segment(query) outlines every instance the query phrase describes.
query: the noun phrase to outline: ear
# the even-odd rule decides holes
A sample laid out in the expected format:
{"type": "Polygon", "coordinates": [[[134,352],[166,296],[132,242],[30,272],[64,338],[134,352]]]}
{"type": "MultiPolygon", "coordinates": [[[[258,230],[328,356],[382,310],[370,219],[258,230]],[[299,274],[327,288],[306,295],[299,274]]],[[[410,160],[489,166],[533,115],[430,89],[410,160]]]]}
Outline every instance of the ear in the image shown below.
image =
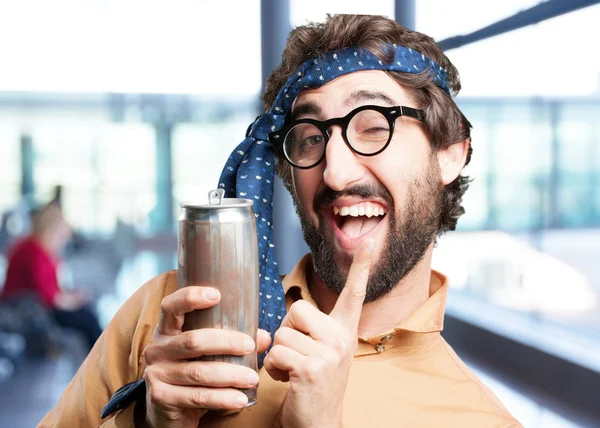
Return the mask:
{"type": "Polygon", "coordinates": [[[454,181],[458,176],[464,167],[468,154],[470,143],[470,138],[455,143],[444,149],[440,149],[437,154],[443,185],[446,185],[454,181]]]}

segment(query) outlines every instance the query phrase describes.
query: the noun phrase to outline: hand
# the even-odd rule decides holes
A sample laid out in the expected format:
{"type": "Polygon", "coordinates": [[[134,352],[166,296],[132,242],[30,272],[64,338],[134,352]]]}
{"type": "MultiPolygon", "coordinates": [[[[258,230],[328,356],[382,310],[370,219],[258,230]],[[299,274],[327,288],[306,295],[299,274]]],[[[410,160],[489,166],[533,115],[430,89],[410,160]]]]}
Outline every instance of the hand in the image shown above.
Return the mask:
{"type": "Polygon", "coordinates": [[[345,286],[330,315],[326,315],[310,304],[301,300],[295,302],[282,322],[281,328],[275,333],[274,345],[264,361],[264,366],[273,379],[290,382],[290,387],[281,412],[281,421],[283,427],[341,427],[342,406],[350,369],[357,346],[357,332],[366,290],[370,267],[374,242],[368,240],[359,249],[350,268],[345,286]]]}
{"type": "MultiPolygon", "coordinates": [[[[183,332],[182,328],[185,314],[193,310],[211,307],[219,303],[220,295],[218,291],[210,287],[190,286],[178,290],[162,300],[160,319],[154,334],[153,342],[145,348],[144,355],[147,365],[145,373],[147,390],[146,397],[146,421],[151,427],[178,428],[196,428],[206,409],[242,409],[247,403],[247,396],[236,388],[249,388],[256,385],[259,378],[255,371],[240,365],[214,361],[189,361],[189,359],[205,355],[216,355],[221,354],[244,355],[254,351],[255,344],[251,337],[240,332],[220,329],[200,329],[183,332]]],[[[265,330],[259,330],[257,335],[258,353],[264,352],[270,343],[270,336],[265,330]]]]}
{"type": "Polygon", "coordinates": [[[68,311],[73,311],[81,308],[86,305],[89,300],[87,294],[81,290],[72,290],[68,291],[63,291],[57,294],[54,298],[54,304],[56,308],[61,310],[68,311]]]}

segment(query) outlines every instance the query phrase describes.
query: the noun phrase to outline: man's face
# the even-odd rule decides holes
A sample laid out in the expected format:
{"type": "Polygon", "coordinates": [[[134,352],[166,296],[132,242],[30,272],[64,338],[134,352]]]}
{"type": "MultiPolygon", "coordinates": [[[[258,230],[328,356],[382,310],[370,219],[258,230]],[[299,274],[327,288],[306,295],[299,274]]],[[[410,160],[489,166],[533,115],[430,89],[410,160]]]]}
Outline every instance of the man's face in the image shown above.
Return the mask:
{"type": "MultiPolygon", "coordinates": [[[[366,238],[374,238],[376,242],[373,265],[367,289],[366,302],[374,301],[388,293],[418,262],[431,244],[438,228],[441,196],[443,187],[437,157],[433,154],[421,123],[412,118],[401,117],[396,120],[396,128],[391,142],[384,152],[372,157],[365,157],[354,153],[345,143],[339,125],[329,129],[331,137],[327,145],[325,160],[316,167],[306,170],[292,168],[292,178],[295,191],[294,198],[306,241],[311,249],[316,272],[332,292],[340,293],[343,288],[354,254],[366,238]]],[[[344,116],[361,105],[402,106],[416,107],[408,92],[383,71],[360,71],[341,77],[317,89],[303,91],[296,100],[292,111],[300,111],[300,107],[310,105],[312,112],[295,117],[322,120],[344,116]]]]}

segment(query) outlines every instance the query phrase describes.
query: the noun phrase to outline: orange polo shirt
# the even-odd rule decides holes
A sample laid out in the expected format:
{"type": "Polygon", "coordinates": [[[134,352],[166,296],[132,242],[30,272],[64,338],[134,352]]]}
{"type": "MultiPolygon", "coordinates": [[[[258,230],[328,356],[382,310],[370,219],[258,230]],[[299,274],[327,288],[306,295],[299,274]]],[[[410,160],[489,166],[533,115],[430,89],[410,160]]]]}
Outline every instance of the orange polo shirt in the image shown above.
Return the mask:
{"type": "MultiPolygon", "coordinates": [[[[448,280],[442,275],[432,270],[429,299],[396,327],[372,337],[360,338],[350,373],[343,406],[343,428],[363,427],[517,427],[521,426],[508,412],[493,393],[475,377],[441,336],[448,280]]],[[[174,270],[152,280],[137,291],[123,306],[106,329],[66,390],[58,404],[41,422],[40,427],[56,426],[83,427],[133,427],[133,405],[104,420],[99,419],[101,410],[118,388],[143,376],[145,365],[142,355],[143,350],[150,341],[159,316],[161,298],[177,290],[177,276],[174,270]]],[[[234,415],[222,417],[207,414],[201,418],[199,427],[220,427],[261,428],[278,426],[277,418],[290,384],[274,381],[263,368],[260,374],[257,404],[234,415]]],[[[307,286],[306,269],[311,258],[307,254],[283,281],[287,307],[300,297],[314,305],[307,286]]]]}

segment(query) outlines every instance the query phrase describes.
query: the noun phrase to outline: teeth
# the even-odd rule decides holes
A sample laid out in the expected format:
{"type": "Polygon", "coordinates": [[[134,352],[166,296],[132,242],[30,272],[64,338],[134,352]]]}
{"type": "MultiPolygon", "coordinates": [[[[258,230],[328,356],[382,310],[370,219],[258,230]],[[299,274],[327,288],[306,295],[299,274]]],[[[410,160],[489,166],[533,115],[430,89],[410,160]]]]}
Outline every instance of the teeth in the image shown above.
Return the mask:
{"type": "Polygon", "coordinates": [[[361,204],[359,205],[355,205],[348,207],[333,207],[333,212],[335,215],[346,216],[350,215],[354,217],[363,216],[371,217],[374,216],[382,216],[386,213],[383,207],[375,206],[368,204],[365,205],[361,204]]]}

